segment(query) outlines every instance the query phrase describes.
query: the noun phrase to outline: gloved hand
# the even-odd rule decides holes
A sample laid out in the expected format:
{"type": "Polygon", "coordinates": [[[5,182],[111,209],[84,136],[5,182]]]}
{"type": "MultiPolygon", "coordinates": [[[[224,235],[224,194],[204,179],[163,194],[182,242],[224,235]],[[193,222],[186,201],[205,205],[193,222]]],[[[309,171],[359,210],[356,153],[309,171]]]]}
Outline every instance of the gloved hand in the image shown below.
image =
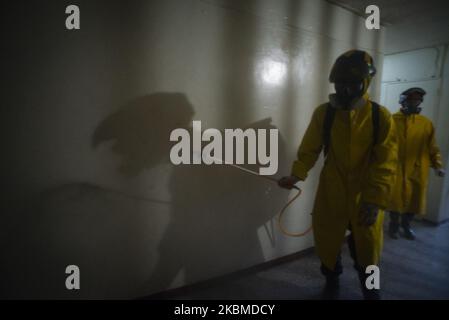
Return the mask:
{"type": "Polygon", "coordinates": [[[439,177],[444,177],[445,175],[445,170],[443,169],[434,169],[435,175],[439,177]]]}
{"type": "Polygon", "coordinates": [[[376,222],[378,214],[379,214],[379,207],[375,205],[368,203],[362,203],[362,205],[359,214],[359,224],[366,226],[370,226],[374,224],[376,222]]]}
{"type": "Polygon", "coordinates": [[[278,185],[283,188],[290,190],[293,188],[294,188],[295,184],[301,180],[297,177],[292,175],[289,176],[285,176],[278,180],[278,185]]]}

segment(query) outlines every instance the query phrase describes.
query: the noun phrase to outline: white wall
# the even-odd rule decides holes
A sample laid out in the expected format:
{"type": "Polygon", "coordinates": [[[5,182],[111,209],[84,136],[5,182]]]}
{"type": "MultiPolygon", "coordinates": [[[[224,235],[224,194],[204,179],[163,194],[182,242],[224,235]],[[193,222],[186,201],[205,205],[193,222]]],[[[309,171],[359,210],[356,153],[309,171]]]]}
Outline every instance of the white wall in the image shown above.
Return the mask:
{"type": "MultiPolygon", "coordinates": [[[[324,1],[255,1],[186,0],[148,1],[80,1],[81,30],[68,32],[64,27],[66,2],[15,3],[5,21],[4,68],[9,76],[2,125],[5,152],[3,169],[4,197],[2,208],[5,218],[2,224],[2,279],[6,297],[104,298],[135,297],[215,277],[302,250],[312,245],[311,235],[300,239],[283,237],[276,225],[275,216],[289,195],[269,182],[243,174],[230,167],[174,166],[169,162],[169,133],[174,128],[188,125],[193,120],[202,120],[203,127],[230,128],[250,126],[258,128],[278,128],[282,136],[278,176],[288,174],[297,148],[315,107],[326,100],[329,92],[328,72],[338,54],[354,47],[367,50],[381,66],[383,31],[366,31],[363,19],[324,1]],[[65,266],[76,263],[81,269],[81,292],[64,290],[65,266]]],[[[304,185],[304,195],[292,208],[286,221],[292,231],[308,228],[320,164],[304,185]]],[[[379,94],[380,75],[373,85],[372,92],[376,99],[379,94]]]]}
{"type": "MultiPolygon", "coordinates": [[[[391,112],[396,112],[400,109],[398,101],[400,93],[411,87],[422,87],[427,93],[422,105],[423,109],[422,114],[430,118],[436,127],[437,141],[440,147],[444,161],[447,163],[449,155],[449,113],[446,107],[449,105],[448,94],[448,70],[449,66],[448,51],[448,45],[443,45],[432,47],[385,55],[382,83],[381,102],[389,108],[391,112]]],[[[448,180],[438,178],[431,172],[429,182],[426,219],[436,222],[440,222],[449,218],[447,189],[448,180]]]]}
{"type": "MultiPolygon", "coordinates": [[[[439,129],[437,137],[439,139],[441,148],[442,148],[446,172],[449,173],[449,112],[448,108],[449,104],[449,45],[446,45],[446,51],[444,59],[444,64],[440,95],[440,100],[437,125],[439,129]]],[[[432,184],[436,187],[430,191],[436,190],[436,192],[441,192],[440,203],[435,203],[435,209],[438,204],[439,206],[438,221],[441,222],[449,219],[449,174],[447,174],[443,183],[440,179],[432,184]]]]}

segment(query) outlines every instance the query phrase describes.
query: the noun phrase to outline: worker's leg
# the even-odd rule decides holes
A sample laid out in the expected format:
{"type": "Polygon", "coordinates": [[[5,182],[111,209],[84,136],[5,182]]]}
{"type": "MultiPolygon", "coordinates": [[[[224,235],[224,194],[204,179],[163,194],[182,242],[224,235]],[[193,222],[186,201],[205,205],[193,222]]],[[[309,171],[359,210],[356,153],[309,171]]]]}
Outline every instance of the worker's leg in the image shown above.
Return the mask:
{"type": "Polygon", "coordinates": [[[380,300],[380,289],[367,289],[366,284],[366,279],[371,274],[366,274],[366,267],[360,266],[357,259],[356,247],[355,240],[350,226],[351,232],[347,239],[347,241],[351,257],[354,262],[354,267],[358,274],[363,296],[365,300],[380,300]]]}
{"type": "Polygon", "coordinates": [[[404,233],[404,237],[410,240],[415,240],[416,236],[415,237],[415,233],[411,228],[411,223],[414,217],[414,214],[412,213],[406,213],[402,215],[401,227],[402,226],[404,233]]]}
{"type": "Polygon", "coordinates": [[[393,239],[398,239],[399,237],[399,229],[400,223],[399,225],[400,214],[397,212],[390,212],[390,216],[389,231],[389,236],[393,239]]]}
{"type": "Polygon", "coordinates": [[[341,255],[339,255],[335,266],[333,270],[330,269],[323,264],[321,264],[321,273],[326,277],[326,282],[322,298],[327,300],[330,299],[337,299],[339,292],[339,277],[342,271],[341,255]]]}

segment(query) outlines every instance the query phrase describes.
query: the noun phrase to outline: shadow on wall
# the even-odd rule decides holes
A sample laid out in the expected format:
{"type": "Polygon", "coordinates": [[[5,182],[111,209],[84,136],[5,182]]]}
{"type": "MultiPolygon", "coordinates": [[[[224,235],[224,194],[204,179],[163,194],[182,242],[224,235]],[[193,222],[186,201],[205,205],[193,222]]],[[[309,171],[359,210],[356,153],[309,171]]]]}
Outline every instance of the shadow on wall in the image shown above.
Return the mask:
{"type": "Polygon", "coordinates": [[[135,99],[109,116],[99,124],[94,133],[92,142],[94,147],[109,140],[113,141],[112,151],[121,157],[121,166],[118,170],[125,175],[134,176],[163,162],[170,162],[169,155],[172,144],[169,140],[170,132],[176,128],[190,128],[194,114],[194,109],[183,93],[155,93],[135,99]]]}
{"type": "MultiPolygon", "coordinates": [[[[244,173],[232,167],[221,165],[172,165],[169,161],[170,144],[168,137],[173,129],[183,127],[189,129],[195,110],[183,93],[156,93],[135,99],[102,121],[93,134],[92,142],[95,147],[110,141],[111,150],[121,157],[120,172],[126,176],[136,176],[157,166],[164,165],[168,168],[163,173],[168,181],[169,201],[163,201],[116,191],[91,183],[68,183],[43,192],[22,216],[22,222],[15,235],[15,245],[8,245],[3,275],[9,280],[2,295],[7,297],[74,298],[130,298],[149,294],[167,289],[181,273],[185,277],[179,284],[188,284],[259,263],[264,260],[258,237],[259,227],[266,225],[265,230],[275,246],[275,235],[270,221],[289,195],[268,181],[244,173]],[[65,290],[65,267],[71,264],[79,265],[81,272],[81,290],[77,292],[65,290]]],[[[258,129],[275,129],[269,118],[242,127],[258,129]]],[[[279,140],[279,168],[285,160],[283,139],[279,140]]],[[[257,171],[257,164],[245,167],[257,171]]]]}

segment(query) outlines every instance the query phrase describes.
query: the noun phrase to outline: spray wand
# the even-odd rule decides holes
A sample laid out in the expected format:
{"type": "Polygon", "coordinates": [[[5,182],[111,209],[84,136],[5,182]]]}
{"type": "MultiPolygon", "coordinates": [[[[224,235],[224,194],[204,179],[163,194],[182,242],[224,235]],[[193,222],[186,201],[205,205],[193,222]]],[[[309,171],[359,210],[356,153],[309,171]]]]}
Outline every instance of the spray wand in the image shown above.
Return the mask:
{"type": "MultiPolygon", "coordinates": [[[[295,237],[300,237],[304,236],[312,230],[312,225],[303,232],[298,233],[294,233],[290,232],[283,227],[282,223],[282,219],[288,207],[301,195],[302,191],[299,187],[293,185],[293,188],[297,190],[297,194],[290,200],[286,203],[280,211],[278,217],[278,221],[279,227],[282,233],[288,236],[295,237]]],[[[228,165],[249,174],[268,180],[277,184],[278,180],[275,178],[268,176],[262,175],[258,173],[235,164],[226,162],[220,159],[214,157],[208,156],[212,159],[222,164],[228,165]]]]}

